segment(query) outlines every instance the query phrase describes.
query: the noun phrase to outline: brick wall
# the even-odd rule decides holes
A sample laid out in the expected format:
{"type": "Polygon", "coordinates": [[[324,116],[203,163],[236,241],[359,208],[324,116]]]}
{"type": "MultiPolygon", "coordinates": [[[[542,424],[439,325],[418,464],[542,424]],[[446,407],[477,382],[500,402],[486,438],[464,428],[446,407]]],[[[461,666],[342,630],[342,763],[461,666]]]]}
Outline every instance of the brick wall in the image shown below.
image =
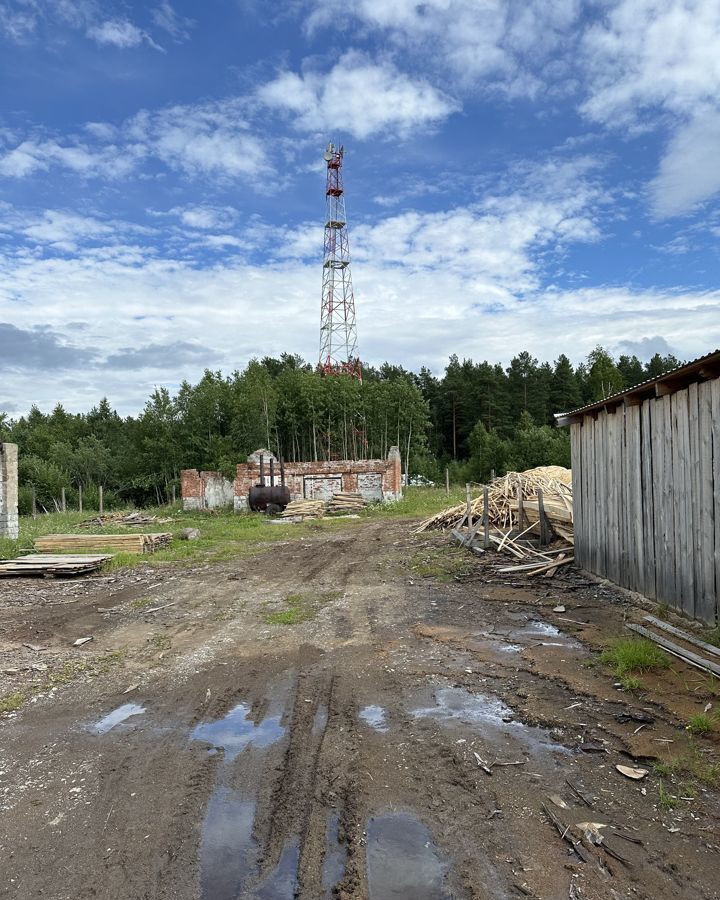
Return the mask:
{"type": "Polygon", "coordinates": [[[15,538],[19,537],[18,502],[18,452],[17,445],[8,443],[0,443],[0,536],[15,538]]]}
{"type": "Polygon", "coordinates": [[[219,472],[213,471],[199,471],[195,469],[181,471],[181,495],[184,510],[211,509],[229,506],[233,503],[233,484],[219,472]]]}
{"type": "MultiPolygon", "coordinates": [[[[285,463],[285,480],[292,499],[298,499],[307,496],[325,496],[336,491],[359,491],[368,501],[379,500],[390,502],[400,499],[402,495],[401,476],[401,460],[399,448],[392,447],[386,460],[379,459],[353,461],[349,460],[285,463]]],[[[238,513],[248,509],[248,494],[251,487],[259,483],[260,469],[257,454],[253,454],[247,463],[238,464],[234,485],[234,508],[238,513]]],[[[265,458],[264,470],[267,485],[269,483],[269,459],[265,458]]],[[[279,464],[275,464],[276,483],[280,483],[279,464]]]]}

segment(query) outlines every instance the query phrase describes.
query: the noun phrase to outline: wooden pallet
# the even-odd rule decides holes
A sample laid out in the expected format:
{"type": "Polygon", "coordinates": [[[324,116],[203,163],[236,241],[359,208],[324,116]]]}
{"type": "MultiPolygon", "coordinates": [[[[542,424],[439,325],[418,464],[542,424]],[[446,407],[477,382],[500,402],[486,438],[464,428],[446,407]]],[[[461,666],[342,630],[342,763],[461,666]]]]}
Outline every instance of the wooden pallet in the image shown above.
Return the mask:
{"type": "Polygon", "coordinates": [[[0,562],[0,577],[65,577],[85,574],[98,570],[105,561],[111,559],[110,555],[83,555],[61,554],[55,555],[34,554],[0,562]]]}

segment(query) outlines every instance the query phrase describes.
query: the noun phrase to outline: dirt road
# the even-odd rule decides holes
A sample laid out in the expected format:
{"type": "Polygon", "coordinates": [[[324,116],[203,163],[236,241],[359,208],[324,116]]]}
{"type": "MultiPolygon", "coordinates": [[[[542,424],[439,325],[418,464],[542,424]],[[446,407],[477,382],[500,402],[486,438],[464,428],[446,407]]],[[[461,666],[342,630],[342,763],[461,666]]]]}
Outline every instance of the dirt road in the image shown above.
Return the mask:
{"type": "MultiPolygon", "coordinates": [[[[211,567],[149,569],[71,582],[0,582],[2,693],[25,692],[26,703],[0,718],[0,896],[16,898],[160,898],[230,900],[237,898],[370,898],[374,900],[441,898],[719,898],[718,795],[709,788],[654,774],[632,782],[615,770],[615,764],[646,766],[659,754],[689,750],[682,717],[706,701],[704,691],[686,683],[695,676],[680,667],[636,697],[619,691],[607,673],[587,665],[605,634],[619,632],[630,607],[615,594],[568,573],[563,580],[501,583],[481,560],[451,551],[442,537],[412,537],[406,523],[381,520],[269,546],[262,554],[211,567]]],[[[697,740],[690,749],[710,765],[716,758],[717,745],[697,740]]]]}

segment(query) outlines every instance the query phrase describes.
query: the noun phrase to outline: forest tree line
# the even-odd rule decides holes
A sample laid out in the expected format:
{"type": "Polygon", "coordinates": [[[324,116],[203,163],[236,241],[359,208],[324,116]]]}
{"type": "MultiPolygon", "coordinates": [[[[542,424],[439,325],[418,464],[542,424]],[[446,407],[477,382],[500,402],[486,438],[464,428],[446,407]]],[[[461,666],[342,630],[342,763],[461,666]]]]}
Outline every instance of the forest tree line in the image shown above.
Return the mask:
{"type": "Polygon", "coordinates": [[[86,508],[96,508],[99,485],[103,485],[107,507],[122,503],[163,504],[184,468],[217,469],[232,477],[236,464],[262,446],[289,460],[384,458],[392,445],[400,446],[404,470],[438,480],[448,465],[454,481],[486,481],[490,473],[547,464],[571,465],[567,430],[555,428],[554,413],[570,410],[652,378],[680,364],[674,357],[657,355],[644,365],[636,356],[613,357],[599,346],[576,368],[564,354],[553,363],[540,363],[527,352],[520,353],[506,366],[451,357],[442,377],[422,368],[418,374],[388,363],[377,368],[365,367],[362,382],[346,377],[322,377],[297,355],[252,360],[245,369],[227,376],[208,370],[195,386],[185,381],[174,396],[166,388],[155,389],[138,416],[120,417],[106,398],[87,413],[69,413],[59,405],[47,415],[34,406],[28,414],[13,421],[0,410],[0,440],[18,443],[20,454],[20,512],[29,512],[33,489],[40,506],[52,511],[64,487],[69,505],[75,505],[81,484],[86,508]]]}

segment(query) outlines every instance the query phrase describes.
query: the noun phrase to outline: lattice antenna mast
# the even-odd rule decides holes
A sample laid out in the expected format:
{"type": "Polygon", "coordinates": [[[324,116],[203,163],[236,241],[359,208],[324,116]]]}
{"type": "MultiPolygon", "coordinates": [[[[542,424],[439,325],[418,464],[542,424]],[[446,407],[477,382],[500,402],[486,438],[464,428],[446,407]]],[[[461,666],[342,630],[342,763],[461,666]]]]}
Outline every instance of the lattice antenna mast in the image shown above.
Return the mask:
{"type": "Polygon", "coordinates": [[[349,245],[342,175],[344,147],[337,148],[330,142],[324,155],[327,166],[326,195],[326,220],[324,232],[324,246],[319,369],[325,374],[345,374],[362,379],[362,370],[357,348],[357,335],[354,298],[350,265],[349,245]]]}

